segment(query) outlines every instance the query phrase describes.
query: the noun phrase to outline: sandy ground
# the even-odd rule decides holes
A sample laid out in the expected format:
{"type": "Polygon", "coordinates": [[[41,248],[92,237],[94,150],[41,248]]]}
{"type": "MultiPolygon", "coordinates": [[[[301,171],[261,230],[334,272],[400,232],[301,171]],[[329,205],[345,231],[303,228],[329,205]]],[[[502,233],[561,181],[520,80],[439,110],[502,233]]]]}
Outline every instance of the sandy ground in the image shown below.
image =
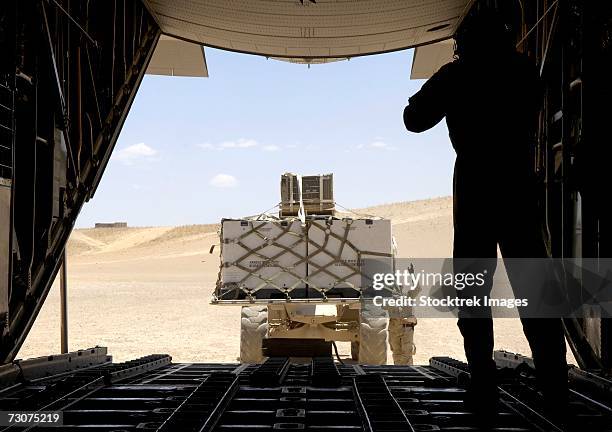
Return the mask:
{"type": "MultiPolygon", "coordinates": [[[[218,253],[209,254],[210,247],[217,242],[217,225],[196,225],[192,226],[74,230],[68,247],[69,299],[69,349],[77,349],[98,345],[107,347],[117,362],[152,353],[169,353],[177,362],[235,362],[239,353],[240,311],[238,306],[216,306],[209,304],[219,265],[218,253]]],[[[414,202],[397,203],[362,209],[358,212],[392,218],[394,235],[399,245],[399,257],[450,257],[452,249],[452,199],[446,197],[414,202]]],[[[453,319],[420,319],[415,332],[416,364],[426,364],[430,357],[444,355],[464,359],[461,337],[453,319]]],[[[60,352],[59,291],[57,282],[53,287],[18,357],[25,358],[60,352]]],[[[495,322],[496,348],[530,355],[530,351],[518,320],[501,318],[495,322]]],[[[349,355],[349,345],[340,343],[339,348],[342,356],[349,355]]]]}

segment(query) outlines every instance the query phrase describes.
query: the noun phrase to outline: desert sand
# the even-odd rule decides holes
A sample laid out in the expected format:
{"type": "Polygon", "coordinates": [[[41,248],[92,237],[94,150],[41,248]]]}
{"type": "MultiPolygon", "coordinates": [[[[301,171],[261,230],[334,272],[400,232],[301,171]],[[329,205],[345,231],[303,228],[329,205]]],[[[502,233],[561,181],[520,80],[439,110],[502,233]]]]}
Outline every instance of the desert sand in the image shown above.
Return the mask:
{"type": "MultiPolygon", "coordinates": [[[[68,244],[68,270],[69,348],[73,350],[99,345],[107,347],[116,362],[154,353],[169,353],[176,362],[236,362],[239,351],[240,310],[238,306],[211,306],[210,301],[219,266],[218,248],[210,255],[209,250],[217,241],[217,225],[195,225],[176,227],[75,229],[68,244]]],[[[452,250],[452,200],[449,196],[421,201],[388,204],[357,210],[358,214],[370,214],[391,219],[400,257],[450,257],[452,250]]],[[[464,360],[462,341],[454,319],[421,319],[415,330],[416,355],[414,364],[427,364],[430,357],[445,355],[464,360]]],[[[60,352],[59,287],[56,281],[18,357],[26,358],[60,352]]],[[[498,319],[495,324],[496,348],[531,355],[518,319],[498,319]]],[[[350,349],[347,343],[339,343],[340,356],[348,357],[350,349]]]]}

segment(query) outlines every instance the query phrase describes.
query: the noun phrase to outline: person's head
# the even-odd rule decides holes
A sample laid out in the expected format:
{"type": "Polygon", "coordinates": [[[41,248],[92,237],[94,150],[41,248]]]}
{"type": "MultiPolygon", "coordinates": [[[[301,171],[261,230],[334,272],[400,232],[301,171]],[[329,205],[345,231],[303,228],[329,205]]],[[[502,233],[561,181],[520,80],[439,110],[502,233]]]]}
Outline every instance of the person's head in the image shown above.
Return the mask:
{"type": "Polygon", "coordinates": [[[489,10],[481,10],[473,14],[468,15],[458,29],[454,37],[455,41],[455,54],[460,60],[473,61],[483,60],[492,56],[502,56],[507,55],[515,51],[514,40],[512,33],[509,27],[497,12],[489,10]]]}

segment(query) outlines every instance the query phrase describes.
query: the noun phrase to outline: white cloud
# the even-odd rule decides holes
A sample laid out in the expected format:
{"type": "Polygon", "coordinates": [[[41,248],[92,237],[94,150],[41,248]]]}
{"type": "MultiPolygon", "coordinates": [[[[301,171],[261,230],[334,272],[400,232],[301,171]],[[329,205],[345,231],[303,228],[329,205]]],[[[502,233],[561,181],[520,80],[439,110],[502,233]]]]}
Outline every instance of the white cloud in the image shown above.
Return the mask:
{"type": "Polygon", "coordinates": [[[393,146],[384,141],[380,140],[376,140],[367,144],[360,144],[356,147],[360,149],[382,150],[394,150],[397,148],[393,146]]]}
{"type": "MultiPolygon", "coordinates": [[[[257,140],[253,139],[239,138],[241,139],[225,141],[217,143],[205,143],[197,144],[197,146],[203,149],[210,150],[242,149],[251,149],[255,148],[259,149],[263,151],[272,152],[281,150],[281,146],[273,144],[261,145],[257,140]]],[[[285,146],[288,148],[295,148],[295,146],[285,146]]]]}
{"type": "Polygon", "coordinates": [[[149,146],[144,143],[138,143],[114,152],[114,157],[125,164],[130,165],[134,163],[139,160],[152,160],[158,153],[158,151],[149,146]]]}
{"type": "Polygon", "coordinates": [[[276,145],[267,145],[263,147],[264,152],[265,151],[271,151],[269,152],[279,151],[280,149],[280,147],[276,145]]]}
{"type": "Polygon", "coordinates": [[[238,182],[237,178],[231,175],[227,174],[218,174],[210,179],[209,184],[214,187],[223,188],[232,188],[237,186],[238,182]]]}
{"type": "Polygon", "coordinates": [[[237,148],[240,149],[255,147],[259,145],[257,141],[252,139],[246,139],[242,138],[237,140],[231,141],[226,141],[221,143],[216,147],[223,149],[237,148]]]}

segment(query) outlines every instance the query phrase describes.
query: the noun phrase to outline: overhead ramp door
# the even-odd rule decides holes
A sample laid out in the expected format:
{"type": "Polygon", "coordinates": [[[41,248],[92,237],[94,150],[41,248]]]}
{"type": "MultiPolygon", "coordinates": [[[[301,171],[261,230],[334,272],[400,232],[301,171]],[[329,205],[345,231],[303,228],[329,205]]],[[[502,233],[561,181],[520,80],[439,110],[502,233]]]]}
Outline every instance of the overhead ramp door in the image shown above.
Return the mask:
{"type": "Polygon", "coordinates": [[[402,49],[430,43],[451,37],[464,15],[471,5],[472,0],[317,0],[316,2],[293,0],[146,0],[147,5],[166,34],[210,46],[268,56],[302,58],[339,58],[371,54],[402,49]]]}

